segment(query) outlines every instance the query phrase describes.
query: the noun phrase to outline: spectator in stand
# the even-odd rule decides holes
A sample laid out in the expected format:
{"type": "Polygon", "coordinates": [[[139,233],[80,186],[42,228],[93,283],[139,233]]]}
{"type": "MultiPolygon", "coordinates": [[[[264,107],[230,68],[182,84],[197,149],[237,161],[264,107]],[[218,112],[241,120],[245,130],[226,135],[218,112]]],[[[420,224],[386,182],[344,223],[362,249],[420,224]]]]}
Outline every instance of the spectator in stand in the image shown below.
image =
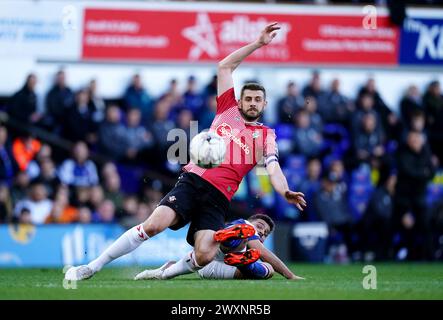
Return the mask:
{"type": "Polygon", "coordinates": [[[88,205],[89,207],[93,213],[97,213],[100,206],[103,202],[105,199],[104,191],[101,185],[96,185],[89,188],[89,200],[88,205]]]}
{"type": "Polygon", "coordinates": [[[310,119],[311,126],[315,128],[317,131],[322,132],[323,128],[323,121],[320,115],[317,111],[317,100],[316,98],[312,96],[308,96],[307,98],[306,96],[304,108],[308,111],[310,119]]]}
{"type": "Polygon", "coordinates": [[[124,198],[123,205],[121,212],[123,213],[118,217],[120,223],[125,226],[132,226],[140,223],[144,221],[140,221],[137,217],[137,212],[139,204],[138,198],[132,195],[131,195],[124,198]]]}
{"type": "Polygon", "coordinates": [[[88,224],[92,222],[92,214],[89,208],[85,206],[83,206],[78,208],[78,218],[77,222],[85,224],[88,224]]]}
{"type": "Polygon", "coordinates": [[[35,88],[37,81],[37,77],[32,73],[27,76],[26,81],[23,87],[17,92],[12,96],[9,108],[8,109],[8,113],[10,117],[20,122],[24,125],[29,124],[35,124],[40,120],[42,116],[37,110],[37,96],[35,92],[35,88]]]}
{"type": "Polygon", "coordinates": [[[426,189],[428,183],[433,177],[435,173],[435,167],[432,161],[432,156],[429,145],[427,144],[423,133],[411,131],[407,136],[406,144],[401,145],[396,154],[396,161],[398,173],[398,182],[396,185],[395,206],[393,220],[394,230],[400,234],[402,240],[397,249],[403,248],[408,251],[407,258],[414,259],[421,259],[426,257],[425,247],[422,245],[426,242],[424,239],[428,230],[427,220],[426,189]]]}
{"type": "Polygon", "coordinates": [[[93,216],[93,222],[106,223],[111,223],[115,222],[115,207],[112,201],[108,200],[104,200],[100,205],[98,208],[97,212],[93,216]]]}
{"type": "Polygon", "coordinates": [[[295,120],[296,128],[294,132],[294,147],[293,152],[300,153],[308,157],[315,157],[319,155],[322,149],[323,142],[323,138],[321,133],[315,128],[311,125],[309,112],[305,108],[298,110],[295,120]]]}
{"type": "Polygon", "coordinates": [[[373,113],[365,113],[361,119],[360,126],[353,136],[353,143],[354,155],[358,164],[365,163],[370,163],[372,158],[380,158],[385,154],[384,141],[383,135],[381,131],[377,129],[377,116],[373,113]]]}
{"type": "Polygon", "coordinates": [[[137,210],[136,216],[139,222],[140,223],[144,221],[151,215],[158,203],[159,202],[155,202],[151,201],[147,203],[140,202],[138,207],[137,210]]]}
{"type": "Polygon", "coordinates": [[[53,86],[47,94],[45,103],[46,107],[45,113],[43,121],[43,125],[49,130],[54,130],[58,133],[61,128],[61,126],[66,118],[67,111],[73,106],[75,102],[75,98],[73,93],[71,89],[66,85],[66,76],[64,70],[59,70],[56,75],[55,82],[53,86]]]}
{"type": "Polygon", "coordinates": [[[0,181],[9,184],[11,184],[15,173],[18,169],[18,165],[12,153],[10,145],[8,141],[8,131],[6,127],[0,125],[0,181]]]}
{"type": "Polygon", "coordinates": [[[425,111],[427,118],[427,129],[428,129],[430,145],[432,150],[440,160],[440,163],[443,163],[443,96],[441,90],[440,83],[437,81],[432,81],[428,87],[426,92],[423,98],[423,103],[425,111]]]}
{"type": "Polygon", "coordinates": [[[57,190],[55,196],[53,204],[52,209],[49,216],[45,220],[46,223],[72,223],[78,221],[78,209],[73,206],[69,204],[69,188],[66,186],[60,186],[57,190]]]}
{"type": "Polygon", "coordinates": [[[109,162],[111,161],[107,162],[102,166],[101,173],[102,179],[106,180],[108,177],[114,174],[118,174],[118,170],[117,167],[114,162],[109,162]]]}
{"type": "Polygon", "coordinates": [[[184,105],[185,108],[190,110],[192,113],[194,118],[198,118],[197,117],[202,110],[204,106],[204,98],[198,91],[196,78],[194,76],[190,76],[187,81],[187,85],[185,91],[183,95],[184,105]]]}
{"type": "MultiPolygon", "coordinates": [[[[331,237],[336,238],[339,233],[343,236],[344,243],[351,254],[354,249],[352,239],[353,234],[352,221],[352,216],[349,209],[347,201],[347,193],[336,185],[342,181],[334,173],[325,171],[323,175],[319,192],[314,197],[313,205],[314,209],[321,221],[324,221],[328,226],[331,237]]],[[[347,254],[343,253],[344,257],[347,254]]]]}
{"type": "Polygon", "coordinates": [[[402,142],[406,141],[406,137],[409,131],[413,131],[420,132],[424,133],[427,139],[426,120],[425,114],[423,110],[417,109],[410,114],[408,123],[404,123],[404,128],[402,138],[402,142]]]}
{"type": "Polygon", "coordinates": [[[47,191],[44,185],[37,181],[31,184],[29,192],[28,197],[23,200],[19,201],[16,205],[14,209],[15,215],[18,217],[22,211],[23,207],[29,210],[31,215],[31,222],[34,224],[43,224],[46,220],[50,214],[52,209],[53,204],[51,200],[47,197],[47,191]]]}
{"type": "Polygon", "coordinates": [[[394,203],[395,188],[397,181],[397,175],[385,171],[381,173],[376,189],[372,193],[368,205],[362,217],[361,222],[362,229],[361,236],[362,249],[365,254],[365,260],[385,260],[389,257],[390,245],[392,242],[390,229],[394,203]]]}
{"type": "Polygon", "coordinates": [[[33,223],[32,219],[31,212],[28,208],[22,208],[18,216],[19,217],[14,217],[14,221],[18,221],[19,224],[32,225],[33,223]]]}
{"type": "Polygon", "coordinates": [[[48,196],[51,198],[54,196],[55,192],[59,186],[61,182],[57,175],[57,172],[55,164],[51,158],[43,158],[40,163],[40,172],[38,176],[34,179],[37,180],[44,184],[48,192],[48,196]]]}
{"type": "Polygon", "coordinates": [[[315,70],[316,71],[313,71],[311,80],[307,86],[306,85],[302,91],[302,94],[304,98],[310,97],[314,97],[315,99],[319,99],[324,93],[324,92],[321,88],[321,84],[320,75],[319,71],[315,70]]]}
{"type": "Polygon", "coordinates": [[[420,95],[420,92],[417,86],[411,84],[408,88],[400,103],[400,108],[401,118],[404,126],[408,127],[411,122],[412,115],[418,112],[423,112],[424,110],[422,103],[422,99],[420,95]]]}
{"type": "Polygon", "coordinates": [[[374,106],[374,110],[379,114],[381,121],[381,125],[386,135],[389,140],[393,139],[397,140],[399,137],[400,131],[400,122],[396,115],[385,103],[376,89],[375,81],[373,78],[369,78],[364,86],[360,90],[358,96],[359,98],[363,95],[368,95],[373,98],[374,106]]]}
{"type": "Polygon", "coordinates": [[[111,200],[118,211],[122,209],[123,205],[124,194],[121,190],[121,180],[119,175],[117,172],[113,172],[106,175],[104,175],[103,181],[105,196],[105,198],[111,200]]]}
{"type": "Polygon", "coordinates": [[[363,116],[368,113],[372,113],[376,116],[377,130],[383,130],[379,113],[374,109],[374,99],[372,95],[366,94],[362,94],[357,101],[357,108],[351,117],[351,122],[350,129],[351,135],[355,135],[360,129],[362,121],[363,116]]]}
{"type": "Polygon", "coordinates": [[[0,224],[4,223],[8,223],[12,222],[13,218],[13,214],[12,208],[13,208],[11,196],[10,194],[8,185],[4,184],[0,184],[0,224]]]}
{"type": "Polygon", "coordinates": [[[146,181],[142,189],[142,193],[141,196],[142,202],[146,203],[153,202],[158,203],[163,197],[163,189],[164,187],[161,181],[157,179],[153,180],[150,180],[146,179],[146,181]]]}
{"type": "Polygon", "coordinates": [[[206,86],[204,90],[204,96],[206,97],[210,96],[217,95],[217,74],[214,74],[210,81],[206,86]]]}
{"type": "Polygon", "coordinates": [[[11,197],[14,205],[19,201],[24,199],[27,195],[30,184],[31,179],[29,177],[26,171],[20,171],[16,174],[11,190],[11,197]]]}
{"type": "Polygon", "coordinates": [[[90,104],[90,98],[87,90],[83,89],[77,92],[75,98],[75,105],[74,105],[68,109],[65,121],[64,133],[65,137],[71,141],[85,141],[90,144],[94,144],[97,140],[97,125],[93,122],[93,117],[95,110],[93,110],[90,104]]]}
{"type": "MultiPolygon", "coordinates": [[[[172,108],[178,108],[183,107],[183,96],[180,91],[179,88],[177,79],[171,79],[169,86],[166,92],[160,96],[158,100],[167,99],[169,100],[172,106],[172,108]]],[[[155,112],[155,110],[152,111],[155,112]]]]}
{"type": "Polygon", "coordinates": [[[73,154],[71,159],[67,159],[63,162],[59,168],[59,177],[62,183],[66,184],[70,186],[82,186],[87,187],[96,185],[99,181],[96,167],[93,161],[89,160],[89,151],[87,145],[83,142],[80,141],[75,144],[73,148],[73,154]]]}
{"type": "Polygon", "coordinates": [[[52,157],[52,149],[50,145],[46,143],[43,143],[39,151],[36,155],[34,159],[29,164],[27,169],[25,170],[27,171],[30,178],[33,179],[37,177],[40,173],[41,167],[40,169],[41,163],[42,161],[52,157]]]}
{"type": "Polygon", "coordinates": [[[72,202],[75,207],[88,207],[89,209],[90,199],[90,188],[81,186],[79,187],[75,187],[74,190],[73,200],[72,202]]]}
{"type": "Polygon", "coordinates": [[[279,99],[277,104],[278,122],[281,123],[293,123],[296,111],[304,105],[304,98],[300,95],[298,87],[295,82],[291,81],[287,85],[287,91],[285,96],[279,99]]]}
{"type": "Polygon", "coordinates": [[[97,81],[96,79],[92,79],[89,83],[87,89],[89,97],[89,109],[94,111],[93,112],[92,119],[94,123],[95,123],[97,127],[99,123],[103,121],[105,115],[105,111],[106,107],[105,102],[103,98],[97,94],[97,81]]]}
{"type": "Polygon", "coordinates": [[[139,109],[132,108],[128,110],[125,131],[127,143],[127,157],[132,160],[136,160],[141,163],[149,162],[150,158],[148,155],[152,153],[154,146],[155,142],[152,134],[145,126],[141,125],[141,113],[139,109]]]}
{"type": "Polygon", "coordinates": [[[121,122],[121,112],[120,108],[116,105],[112,104],[107,107],[106,112],[106,116],[105,121],[100,124],[99,131],[99,150],[107,156],[113,159],[121,159],[125,157],[127,153],[127,139],[124,125],[121,122]]]}
{"type": "Polygon", "coordinates": [[[322,95],[318,99],[318,111],[324,123],[338,123],[343,125],[346,127],[348,124],[350,115],[354,111],[354,107],[350,100],[346,97],[340,92],[340,80],[336,78],[331,81],[331,89],[322,95]]]}
{"type": "Polygon", "coordinates": [[[140,110],[142,114],[143,122],[149,123],[152,118],[152,114],[153,110],[151,98],[143,86],[140,74],[135,74],[133,77],[130,85],[127,89],[125,93],[123,98],[125,103],[125,109],[128,110],[131,108],[135,108],[140,110]]]}
{"type": "Polygon", "coordinates": [[[328,168],[328,171],[333,174],[337,177],[337,182],[336,187],[342,191],[343,192],[347,192],[348,190],[348,178],[346,174],[344,163],[340,158],[335,158],[330,161],[328,168]]]}
{"type": "Polygon", "coordinates": [[[170,98],[166,97],[158,101],[155,107],[154,118],[150,129],[154,136],[155,141],[157,142],[158,150],[157,155],[161,158],[166,156],[164,156],[171,143],[172,142],[167,141],[167,136],[170,130],[174,129],[175,125],[173,121],[168,119],[169,112],[170,112],[172,107],[170,98]]]}
{"type": "Polygon", "coordinates": [[[24,136],[16,138],[13,143],[12,148],[12,153],[15,160],[18,165],[19,169],[23,171],[27,170],[28,166],[40,150],[42,144],[39,140],[35,139],[29,134],[24,136]]]}
{"type": "MultiPolygon", "coordinates": [[[[321,183],[320,184],[321,168],[321,161],[317,158],[310,158],[307,163],[307,176],[300,184],[296,189],[303,193],[307,202],[311,204],[314,203],[314,197],[320,189],[321,183]]],[[[307,206],[304,211],[303,217],[308,221],[318,221],[318,217],[315,211],[313,206],[307,206]]]]}
{"type": "Polygon", "coordinates": [[[216,95],[211,95],[207,97],[207,102],[205,107],[200,114],[198,119],[199,123],[199,127],[200,131],[207,129],[209,129],[216,114],[217,104],[216,95]]]}
{"type": "Polygon", "coordinates": [[[26,169],[30,178],[33,179],[40,175],[41,167],[41,162],[46,159],[52,157],[52,149],[50,145],[46,143],[43,143],[39,151],[34,158],[28,165],[27,169],[26,169]]]}

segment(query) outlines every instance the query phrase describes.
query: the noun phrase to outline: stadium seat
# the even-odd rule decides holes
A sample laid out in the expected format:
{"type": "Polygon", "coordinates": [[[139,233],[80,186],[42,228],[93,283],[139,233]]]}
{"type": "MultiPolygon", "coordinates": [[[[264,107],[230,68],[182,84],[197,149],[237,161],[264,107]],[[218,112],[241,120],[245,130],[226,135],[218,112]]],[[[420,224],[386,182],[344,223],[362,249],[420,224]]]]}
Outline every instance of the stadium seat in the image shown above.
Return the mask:
{"type": "Polygon", "coordinates": [[[279,151],[282,156],[286,156],[292,149],[293,141],[293,136],[294,126],[289,124],[280,124],[276,126],[275,131],[279,147],[279,151]]]}

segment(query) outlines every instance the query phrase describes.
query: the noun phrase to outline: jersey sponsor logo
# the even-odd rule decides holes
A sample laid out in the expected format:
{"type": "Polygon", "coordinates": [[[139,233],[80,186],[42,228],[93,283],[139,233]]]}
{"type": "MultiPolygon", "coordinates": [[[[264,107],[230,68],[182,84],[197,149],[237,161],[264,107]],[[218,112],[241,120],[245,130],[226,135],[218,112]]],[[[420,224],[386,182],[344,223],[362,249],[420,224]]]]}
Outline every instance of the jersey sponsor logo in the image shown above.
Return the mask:
{"type": "Polygon", "coordinates": [[[240,138],[237,137],[233,132],[233,131],[232,127],[228,124],[224,122],[225,123],[220,124],[216,129],[216,133],[220,136],[223,137],[227,137],[241,148],[246,154],[250,154],[250,150],[247,144],[243,143],[240,138]]]}

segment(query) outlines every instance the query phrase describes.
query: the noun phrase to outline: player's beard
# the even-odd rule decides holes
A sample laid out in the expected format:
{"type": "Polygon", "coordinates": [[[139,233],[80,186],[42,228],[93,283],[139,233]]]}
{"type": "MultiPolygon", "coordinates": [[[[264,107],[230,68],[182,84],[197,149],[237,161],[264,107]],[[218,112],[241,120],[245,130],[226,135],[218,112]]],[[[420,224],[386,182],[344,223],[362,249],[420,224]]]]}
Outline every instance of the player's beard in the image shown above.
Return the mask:
{"type": "Polygon", "coordinates": [[[257,110],[257,115],[252,116],[247,113],[248,111],[245,112],[243,109],[244,108],[239,108],[240,111],[244,119],[248,121],[249,122],[253,122],[258,120],[262,115],[264,111],[264,109],[263,109],[260,111],[256,108],[253,109],[257,110]]]}

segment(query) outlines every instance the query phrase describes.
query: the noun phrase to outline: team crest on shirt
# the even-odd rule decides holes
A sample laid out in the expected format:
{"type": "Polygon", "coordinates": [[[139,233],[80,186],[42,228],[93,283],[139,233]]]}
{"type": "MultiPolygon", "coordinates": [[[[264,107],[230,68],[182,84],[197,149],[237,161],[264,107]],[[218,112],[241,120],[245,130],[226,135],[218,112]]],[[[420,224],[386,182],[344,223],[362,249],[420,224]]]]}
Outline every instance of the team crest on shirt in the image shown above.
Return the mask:
{"type": "Polygon", "coordinates": [[[228,124],[224,122],[223,123],[219,125],[216,129],[216,133],[220,136],[222,137],[227,135],[228,134],[232,134],[232,127],[228,124]]]}
{"type": "Polygon", "coordinates": [[[258,132],[257,130],[253,132],[252,137],[253,139],[257,139],[260,135],[259,130],[258,132]]]}
{"type": "Polygon", "coordinates": [[[169,202],[173,203],[174,202],[176,201],[176,197],[174,196],[169,196],[168,201],[169,202]]]}

